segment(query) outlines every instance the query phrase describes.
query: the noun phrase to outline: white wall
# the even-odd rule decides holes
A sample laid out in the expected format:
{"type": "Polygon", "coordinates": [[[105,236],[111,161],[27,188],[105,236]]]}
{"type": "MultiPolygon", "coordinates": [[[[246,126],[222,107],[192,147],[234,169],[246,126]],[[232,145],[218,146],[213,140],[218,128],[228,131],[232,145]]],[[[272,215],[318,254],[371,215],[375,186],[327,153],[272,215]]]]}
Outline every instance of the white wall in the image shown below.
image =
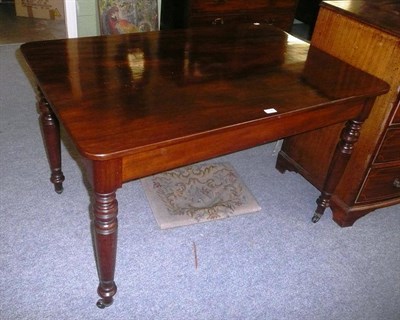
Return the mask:
{"type": "Polygon", "coordinates": [[[67,33],[67,37],[70,38],[74,38],[78,36],[77,15],[76,4],[76,0],[64,0],[64,4],[66,20],[67,33]]]}

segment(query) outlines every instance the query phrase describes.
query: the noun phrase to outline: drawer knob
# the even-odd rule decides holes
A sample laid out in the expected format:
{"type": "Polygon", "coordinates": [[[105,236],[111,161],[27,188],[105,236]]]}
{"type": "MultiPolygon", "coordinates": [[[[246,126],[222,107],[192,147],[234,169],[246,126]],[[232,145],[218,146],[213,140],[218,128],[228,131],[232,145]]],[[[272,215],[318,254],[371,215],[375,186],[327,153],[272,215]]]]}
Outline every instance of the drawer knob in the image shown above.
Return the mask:
{"type": "Polygon", "coordinates": [[[224,22],[223,18],[217,18],[211,23],[214,25],[223,25],[224,23],[224,22]]]}
{"type": "Polygon", "coordinates": [[[400,188],[400,178],[395,178],[395,180],[393,182],[393,186],[396,188],[400,188]]]}

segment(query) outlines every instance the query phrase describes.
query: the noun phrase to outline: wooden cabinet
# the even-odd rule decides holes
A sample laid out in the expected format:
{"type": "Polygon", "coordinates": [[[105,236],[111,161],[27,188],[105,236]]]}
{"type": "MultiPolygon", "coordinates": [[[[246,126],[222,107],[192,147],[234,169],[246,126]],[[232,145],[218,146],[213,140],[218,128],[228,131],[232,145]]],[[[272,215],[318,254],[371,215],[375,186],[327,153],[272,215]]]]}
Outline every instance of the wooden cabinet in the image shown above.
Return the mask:
{"type": "Polygon", "coordinates": [[[190,0],[186,1],[180,0],[162,0],[161,25],[164,29],[205,26],[230,23],[255,22],[272,24],[286,31],[290,30],[292,25],[297,4],[297,0],[200,0],[190,0]]]}
{"type": "MultiPolygon", "coordinates": [[[[344,175],[331,199],[331,207],[334,219],[340,226],[350,226],[359,218],[376,209],[400,203],[400,71],[400,2],[392,0],[366,0],[364,1],[327,1],[322,3],[311,42],[315,46],[357,67],[386,81],[391,87],[390,91],[376,100],[372,113],[364,125],[360,137],[344,175]]],[[[277,167],[280,171],[291,170],[297,171],[318,188],[321,189],[337,139],[343,124],[332,127],[325,128],[298,136],[285,139],[277,161],[277,167]]]]}

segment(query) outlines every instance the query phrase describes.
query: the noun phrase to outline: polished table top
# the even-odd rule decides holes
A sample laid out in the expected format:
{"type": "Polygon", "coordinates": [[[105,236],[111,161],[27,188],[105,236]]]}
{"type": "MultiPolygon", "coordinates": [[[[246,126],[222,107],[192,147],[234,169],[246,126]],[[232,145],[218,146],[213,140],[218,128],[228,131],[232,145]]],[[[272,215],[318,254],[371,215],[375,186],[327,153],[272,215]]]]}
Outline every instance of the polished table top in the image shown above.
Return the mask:
{"type": "MultiPolygon", "coordinates": [[[[285,33],[267,25],[246,24],[237,26],[223,26],[218,28],[183,30],[116,36],[96,37],[29,43],[22,46],[22,51],[36,78],[38,84],[55,113],[68,132],[83,156],[92,159],[107,159],[136,153],[194,137],[235,128],[251,123],[268,125],[297,113],[315,109],[324,108],[338,100],[376,95],[386,90],[386,84],[355,69],[313,48],[309,52],[309,45],[285,33]],[[265,113],[265,109],[275,109],[276,113],[265,113]]],[[[261,137],[260,141],[277,139],[283,132],[274,137],[261,137]]],[[[308,119],[304,119],[303,127],[300,131],[306,131],[308,119]]]]}
{"type": "Polygon", "coordinates": [[[101,298],[96,305],[103,308],[111,305],[117,289],[114,279],[118,228],[116,191],[124,182],[151,174],[247,148],[299,133],[347,121],[332,160],[313,220],[317,222],[329,204],[330,197],[343,173],[364,121],[368,116],[376,96],[389,90],[386,83],[346,64],[271,26],[255,24],[244,24],[233,26],[217,26],[210,28],[49,41],[25,44],[20,47],[38,85],[40,117],[51,170],[51,179],[57,192],[61,194],[64,177],[61,168],[60,123],[64,126],[72,142],[79,149],[92,188],[94,239],[99,278],[98,294],[101,298]]]}

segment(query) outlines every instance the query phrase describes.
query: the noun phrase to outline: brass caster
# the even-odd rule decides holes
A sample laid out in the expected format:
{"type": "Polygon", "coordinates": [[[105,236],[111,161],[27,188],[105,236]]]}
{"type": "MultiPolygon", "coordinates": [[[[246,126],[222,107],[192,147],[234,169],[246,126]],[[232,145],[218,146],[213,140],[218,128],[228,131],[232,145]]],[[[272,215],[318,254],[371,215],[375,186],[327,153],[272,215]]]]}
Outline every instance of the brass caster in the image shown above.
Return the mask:
{"type": "Polygon", "coordinates": [[[54,187],[55,191],[57,194],[61,194],[62,193],[64,189],[62,184],[61,183],[59,184],[55,184],[54,187]]]}
{"type": "Polygon", "coordinates": [[[314,215],[311,220],[313,223],[317,223],[320,219],[322,215],[323,214],[318,213],[314,213],[314,215]]]}
{"type": "Polygon", "coordinates": [[[97,307],[101,309],[105,309],[107,307],[111,306],[113,304],[113,300],[111,300],[111,301],[107,303],[103,300],[105,299],[99,299],[96,304],[97,307]]]}

